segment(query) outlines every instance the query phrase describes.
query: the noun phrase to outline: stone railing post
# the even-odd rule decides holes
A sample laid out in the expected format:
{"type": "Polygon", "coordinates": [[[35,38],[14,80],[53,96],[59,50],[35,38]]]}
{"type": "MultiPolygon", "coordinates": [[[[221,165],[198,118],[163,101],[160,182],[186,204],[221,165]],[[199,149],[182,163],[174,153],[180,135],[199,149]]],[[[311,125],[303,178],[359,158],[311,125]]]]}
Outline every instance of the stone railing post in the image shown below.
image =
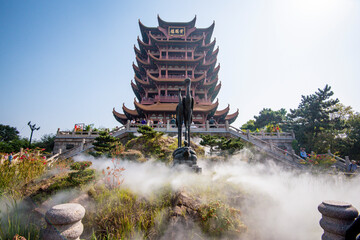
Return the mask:
{"type": "Polygon", "coordinates": [[[71,240],[79,240],[81,235],[83,231],[83,225],[81,221],[85,214],[85,208],[79,204],[73,203],[63,204],[57,205],[48,210],[45,215],[45,219],[47,224],[47,228],[42,231],[42,240],[62,240],[66,239],[71,240]]]}
{"type": "Polygon", "coordinates": [[[293,139],[295,139],[295,134],[293,130],[291,130],[291,134],[293,139]]]}
{"type": "Polygon", "coordinates": [[[347,170],[350,163],[350,161],[349,156],[345,156],[345,162],[346,168],[347,170]]]}
{"type": "Polygon", "coordinates": [[[264,130],[261,130],[261,134],[262,138],[265,138],[265,134],[264,130]]]}
{"type": "Polygon", "coordinates": [[[279,130],[275,131],[277,132],[277,138],[280,138],[280,131],[279,130]]]}
{"type": "Polygon", "coordinates": [[[170,131],[170,120],[167,120],[166,131],[170,131]]]}
{"type": "Polygon", "coordinates": [[[226,120],[225,123],[225,127],[226,131],[229,131],[229,125],[230,127],[228,120],[226,120]]]}
{"type": "Polygon", "coordinates": [[[247,138],[249,141],[250,137],[250,131],[251,130],[247,129],[247,138]]]}
{"type": "Polygon", "coordinates": [[[130,120],[127,120],[126,127],[127,132],[129,129],[130,131],[130,120]]]}
{"type": "Polygon", "coordinates": [[[318,207],[319,212],[323,215],[320,221],[320,226],[323,228],[324,232],[322,236],[322,240],[345,240],[346,231],[353,222],[358,215],[358,211],[351,204],[343,202],[329,201],[323,201],[318,207]]]}
{"type": "Polygon", "coordinates": [[[80,146],[81,146],[81,151],[84,150],[84,147],[86,140],[87,139],[83,138],[80,146]]]}
{"type": "Polygon", "coordinates": [[[205,125],[206,131],[209,131],[209,120],[207,120],[205,125]]]}

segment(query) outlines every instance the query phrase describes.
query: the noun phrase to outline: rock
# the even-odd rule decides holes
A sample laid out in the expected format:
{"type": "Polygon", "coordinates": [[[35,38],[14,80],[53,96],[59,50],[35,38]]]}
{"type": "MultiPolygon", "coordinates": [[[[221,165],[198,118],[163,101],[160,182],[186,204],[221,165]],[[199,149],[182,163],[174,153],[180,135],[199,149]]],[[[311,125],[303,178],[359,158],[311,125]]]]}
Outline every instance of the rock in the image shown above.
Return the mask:
{"type": "Polygon", "coordinates": [[[58,225],[73,223],[79,221],[83,218],[85,214],[85,210],[84,207],[79,204],[73,203],[66,203],[68,204],[63,204],[57,205],[48,210],[45,215],[46,221],[51,224],[58,225]]]}
{"type": "Polygon", "coordinates": [[[78,240],[83,231],[83,225],[81,221],[85,214],[85,209],[80,204],[72,203],[63,204],[57,205],[48,210],[45,215],[45,219],[47,223],[47,227],[42,233],[42,239],[45,240],[65,240],[63,239],[72,240],[78,240]]]}
{"type": "Polygon", "coordinates": [[[44,232],[43,232],[42,236],[44,240],[65,240],[63,239],[72,240],[78,240],[83,231],[83,225],[80,220],[77,222],[72,224],[56,225],[48,225],[44,232]]]}

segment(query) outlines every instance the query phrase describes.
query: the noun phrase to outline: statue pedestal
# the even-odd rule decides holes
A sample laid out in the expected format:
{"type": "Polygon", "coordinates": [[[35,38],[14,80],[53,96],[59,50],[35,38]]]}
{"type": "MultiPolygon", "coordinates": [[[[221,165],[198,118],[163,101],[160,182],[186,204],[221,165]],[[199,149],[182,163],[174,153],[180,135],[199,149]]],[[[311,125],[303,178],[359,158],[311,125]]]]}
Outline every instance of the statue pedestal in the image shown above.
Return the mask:
{"type": "Polygon", "coordinates": [[[176,149],[173,153],[173,167],[177,166],[178,165],[183,165],[187,166],[193,170],[191,171],[193,171],[197,173],[201,173],[202,169],[197,165],[197,157],[195,151],[190,147],[183,147],[176,149]]]}

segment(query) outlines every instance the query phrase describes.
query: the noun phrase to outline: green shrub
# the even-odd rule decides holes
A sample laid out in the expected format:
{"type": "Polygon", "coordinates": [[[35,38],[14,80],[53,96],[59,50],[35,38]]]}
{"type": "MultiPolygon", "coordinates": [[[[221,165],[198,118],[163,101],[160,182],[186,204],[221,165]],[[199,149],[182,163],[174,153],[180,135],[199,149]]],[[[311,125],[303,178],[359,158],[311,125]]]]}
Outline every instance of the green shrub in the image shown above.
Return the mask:
{"type": "Polygon", "coordinates": [[[153,239],[160,236],[165,229],[164,225],[168,222],[166,216],[166,209],[171,206],[171,191],[167,188],[154,194],[154,197],[151,201],[144,198],[139,198],[129,190],[116,188],[112,189],[102,188],[99,192],[90,194],[94,197],[96,204],[96,211],[88,212],[84,220],[85,226],[97,226],[93,231],[97,239],[130,239],[141,234],[143,239],[153,239]]]}
{"type": "Polygon", "coordinates": [[[92,162],[90,161],[84,161],[82,162],[75,162],[70,165],[70,169],[73,170],[84,170],[92,165],[92,162]]]}
{"type": "Polygon", "coordinates": [[[25,183],[42,175],[45,171],[47,167],[46,161],[42,155],[38,155],[34,150],[27,149],[21,157],[15,156],[10,166],[7,161],[0,164],[0,197],[3,192],[7,191],[11,192],[16,191],[16,189],[25,183]]]}
{"type": "Polygon", "coordinates": [[[235,236],[241,233],[245,232],[246,228],[244,224],[240,221],[240,211],[234,208],[231,208],[225,204],[219,201],[209,203],[205,204],[200,207],[201,217],[200,226],[203,232],[207,234],[212,237],[223,237],[226,235],[233,235],[235,236]]]}
{"type": "Polygon", "coordinates": [[[15,200],[8,198],[1,198],[2,202],[8,202],[5,208],[0,209],[0,213],[2,216],[0,219],[0,239],[12,239],[17,234],[21,235],[19,236],[23,236],[28,240],[35,240],[40,239],[40,231],[41,225],[34,222],[34,217],[31,213],[30,209],[28,209],[25,205],[21,205],[15,200]]]}

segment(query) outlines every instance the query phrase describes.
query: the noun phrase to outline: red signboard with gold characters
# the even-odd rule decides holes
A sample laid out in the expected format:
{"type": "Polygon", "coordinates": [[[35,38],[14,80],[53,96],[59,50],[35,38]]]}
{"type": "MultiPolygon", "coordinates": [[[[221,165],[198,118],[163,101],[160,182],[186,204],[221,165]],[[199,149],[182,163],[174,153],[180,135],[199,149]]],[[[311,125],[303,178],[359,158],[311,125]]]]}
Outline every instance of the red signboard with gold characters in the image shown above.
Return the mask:
{"type": "Polygon", "coordinates": [[[169,27],[168,30],[168,34],[171,36],[185,36],[185,27],[169,27]]]}

